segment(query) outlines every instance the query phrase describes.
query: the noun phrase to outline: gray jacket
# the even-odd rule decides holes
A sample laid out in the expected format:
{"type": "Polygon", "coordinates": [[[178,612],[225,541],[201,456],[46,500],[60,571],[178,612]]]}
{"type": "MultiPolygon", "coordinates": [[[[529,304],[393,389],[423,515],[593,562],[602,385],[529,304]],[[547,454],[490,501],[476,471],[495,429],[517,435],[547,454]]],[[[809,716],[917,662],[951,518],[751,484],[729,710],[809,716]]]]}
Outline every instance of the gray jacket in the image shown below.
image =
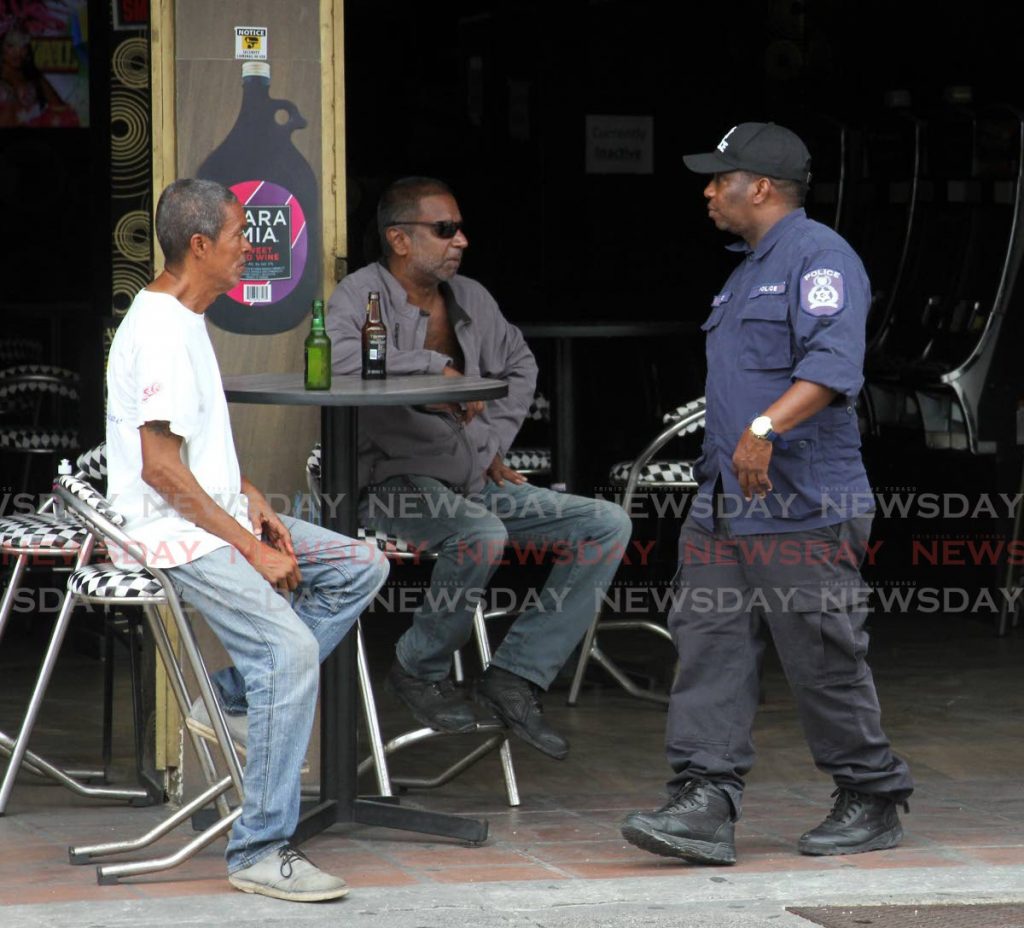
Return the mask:
{"type": "MultiPolygon", "coordinates": [[[[508,396],[486,402],[485,411],[464,427],[450,414],[429,413],[413,407],[367,407],[359,412],[359,479],[362,489],[397,475],[421,475],[437,478],[460,490],[473,493],[483,488],[486,470],[495,456],[505,455],[526,416],[535,391],[537,364],[519,329],[505,320],[492,296],[476,281],[457,275],[441,288],[465,362],[465,374],[507,380],[508,396]]],[[[379,291],[388,340],[387,375],[440,373],[451,358],[424,347],[429,316],[409,302],[405,290],[383,264],[374,263],[344,278],[329,298],[326,325],[332,341],[332,364],[335,374],[355,374],[361,371],[361,333],[369,291],[379,291]]]]}

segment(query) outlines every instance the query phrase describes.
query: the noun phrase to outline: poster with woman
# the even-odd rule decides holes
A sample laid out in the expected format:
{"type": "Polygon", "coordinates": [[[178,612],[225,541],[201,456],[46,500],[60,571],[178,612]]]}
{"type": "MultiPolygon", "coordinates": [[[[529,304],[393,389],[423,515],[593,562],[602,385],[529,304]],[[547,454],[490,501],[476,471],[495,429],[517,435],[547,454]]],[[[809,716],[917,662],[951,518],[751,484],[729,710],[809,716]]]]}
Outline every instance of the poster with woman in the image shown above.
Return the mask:
{"type": "Polygon", "coordinates": [[[83,127],[88,125],[89,107],[88,103],[87,0],[0,0],[0,128],[25,127],[52,128],[83,127]]]}

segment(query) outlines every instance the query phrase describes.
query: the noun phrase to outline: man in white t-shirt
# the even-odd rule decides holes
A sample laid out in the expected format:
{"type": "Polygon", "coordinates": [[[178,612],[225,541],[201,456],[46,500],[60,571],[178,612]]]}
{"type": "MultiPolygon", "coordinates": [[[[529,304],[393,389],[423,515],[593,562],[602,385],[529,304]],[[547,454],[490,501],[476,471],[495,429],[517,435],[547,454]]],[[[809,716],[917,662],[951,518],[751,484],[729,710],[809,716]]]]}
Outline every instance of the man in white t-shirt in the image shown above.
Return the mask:
{"type": "MultiPolygon", "coordinates": [[[[235,662],[212,676],[232,734],[246,753],[243,812],[232,828],[226,852],[229,882],[239,890],[295,901],[318,901],[346,895],[345,881],[319,870],[288,843],[298,822],[301,768],[314,716],[320,662],[335,648],[385,581],[388,565],[376,548],[274,512],[263,495],[240,474],[218,365],[206,329],[204,313],[216,297],[238,285],[249,251],[244,210],[230,190],[212,181],[184,179],[173,182],[159,198],[155,230],[165,257],[165,270],[137,296],[112,341],[107,374],[108,492],[116,508],[127,518],[126,532],[144,546],[147,563],[166,570],[182,599],[202,614],[235,662]]],[[[188,723],[203,734],[212,734],[200,699],[188,723]]]]}

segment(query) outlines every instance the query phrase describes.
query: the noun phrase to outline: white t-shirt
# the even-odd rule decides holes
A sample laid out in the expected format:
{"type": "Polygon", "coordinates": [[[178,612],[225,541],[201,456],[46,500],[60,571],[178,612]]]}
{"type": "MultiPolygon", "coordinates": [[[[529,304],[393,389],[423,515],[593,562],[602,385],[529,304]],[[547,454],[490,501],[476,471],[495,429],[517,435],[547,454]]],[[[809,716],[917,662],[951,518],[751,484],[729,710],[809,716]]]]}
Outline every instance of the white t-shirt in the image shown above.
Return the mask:
{"type": "Polygon", "coordinates": [[[155,490],[143,481],[140,426],[149,421],[167,421],[172,432],[182,438],[182,459],[202,488],[247,530],[253,531],[247,516],[247,499],[241,492],[240,473],[219,369],[202,314],[193,312],[170,295],[142,289],[117,329],[110,351],[107,372],[108,403],[106,428],[109,498],[114,508],[127,518],[126,533],[146,547],[146,564],[157,568],[179,566],[224,546],[228,543],[180,516],[155,490]]]}

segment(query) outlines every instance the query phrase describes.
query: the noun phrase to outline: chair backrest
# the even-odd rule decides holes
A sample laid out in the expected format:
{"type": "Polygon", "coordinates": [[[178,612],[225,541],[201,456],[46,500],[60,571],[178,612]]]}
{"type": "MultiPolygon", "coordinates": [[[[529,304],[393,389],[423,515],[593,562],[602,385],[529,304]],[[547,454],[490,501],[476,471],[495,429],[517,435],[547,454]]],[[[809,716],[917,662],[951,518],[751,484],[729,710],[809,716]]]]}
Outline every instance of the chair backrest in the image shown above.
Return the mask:
{"type": "Polygon", "coordinates": [[[0,382],[15,378],[34,377],[52,377],[76,385],[80,385],[80,377],[77,372],[55,365],[30,362],[14,364],[0,369],[0,382]]]}
{"type": "Polygon", "coordinates": [[[100,485],[106,480],[107,474],[106,443],[102,442],[91,449],[81,454],[76,460],[76,475],[96,484],[100,485]]]}
{"type": "Polygon", "coordinates": [[[77,403],[79,397],[77,382],[50,374],[35,374],[23,373],[0,379],[0,409],[7,412],[31,409],[48,396],[77,403]]]}
{"type": "Polygon", "coordinates": [[[13,336],[0,339],[0,364],[13,364],[21,362],[27,362],[38,361],[43,357],[44,349],[42,342],[36,339],[13,336]]]}
{"type": "Polygon", "coordinates": [[[312,520],[316,522],[320,521],[322,502],[322,445],[318,442],[313,445],[307,458],[306,466],[307,484],[310,496],[310,508],[312,520]]]}
{"type": "Polygon", "coordinates": [[[166,587],[168,583],[160,570],[146,566],[141,547],[124,532],[125,519],[93,485],[76,475],[61,475],[54,486],[56,494],[66,507],[95,534],[108,542],[108,549],[111,543],[139,566],[145,567],[166,587]]]}

